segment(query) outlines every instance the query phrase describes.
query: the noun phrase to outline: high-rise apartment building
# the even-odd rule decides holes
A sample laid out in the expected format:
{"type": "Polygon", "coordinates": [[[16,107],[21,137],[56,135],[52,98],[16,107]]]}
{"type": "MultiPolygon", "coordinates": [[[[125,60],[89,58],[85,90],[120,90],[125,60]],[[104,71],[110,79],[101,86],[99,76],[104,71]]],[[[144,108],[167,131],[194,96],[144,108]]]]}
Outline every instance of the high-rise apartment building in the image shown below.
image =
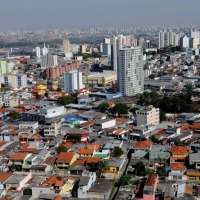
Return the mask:
{"type": "Polygon", "coordinates": [[[48,54],[48,49],[44,43],[44,47],[42,49],[42,55],[45,56],[48,54]]]}
{"type": "Polygon", "coordinates": [[[41,61],[41,66],[42,68],[53,67],[58,65],[58,59],[57,55],[44,55],[46,56],[42,56],[41,61]]]}
{"type": "Polygon", "coordinates": [[[66,72],[64,75],[64,91],[69,92],[73,92],[77,90],[79,90],[83,88],[82,77],[82,72],[81,72],[78,70],[72,70],[74,71],[66,72]]]}
{"type": "Polygon", "coordinates": [[[71,52],[71,45],[69,40],[68,39],[64,39],[66,40],[63,40],[63,49],[65,54],[66,54],[70,52],[71,52]]]}
{"type": "Polygon", "coordinates": [[[181,38],[181,47],[184,48],[189,48],[190,46],[190,39],[186,34],[185,36],[181,38]]]}
{"type": "Polygon", "coordinates": [[[35,50],[37,59],[38,58],[42,57],[41,56],[41,51],[40,47],[36,47],[35,50]]]}
{"type": "Polygon", "coordinates": [[[112,50],[111,57],[113,69],[117,74],[117,70],[119,62],[119,52],[121,48],[122,50],[123,46],[124,36],[122,35],[117,35],[119,36],[114,36],[112,39],[112,50]]]}
{"type": "Polygon", "coordinates": [[[4,86],[8,86],[14,89],[19,89],[27,87],[27,76],[24,74],[7,74],[9,75],[4,75],[2,78],[2,83],[6,85],[4,86]]]}
{"type": "Polygon", "coordinates": [[[106,56],[111,57],[111,39],[109,38],[105,38],[103,43],[101,45],[101,53],[106,56]]]}
{"type": "Polygon", "coordinates": [[[159,33],[159,42],[158,42],[159,44],[158,45],[159,49],[170,46],[179,46],[180,44],[180,40],[182,35],[181,33],[177,33],[170,29],[168,30],[161,30],[159,33]]]}
{"type": "Polygon", "coordinates": [[[132,96],[143,92],[144,88],[144,71],[143,66],[144,68],[143,53],[143,49],[140,47],[132,47],[130,48],[124,48],[119,51],[119,57],[118,76],[118,87],[120,92],[125,96],[132,96]]]}
{"type": "Polygon", "coordinates": [[[9,62],[5,60],[1,60],[0,63],[0,76],[3,75],[10,73],[11,73],[14,67],[14,63],[13,62],[9,62]]]}

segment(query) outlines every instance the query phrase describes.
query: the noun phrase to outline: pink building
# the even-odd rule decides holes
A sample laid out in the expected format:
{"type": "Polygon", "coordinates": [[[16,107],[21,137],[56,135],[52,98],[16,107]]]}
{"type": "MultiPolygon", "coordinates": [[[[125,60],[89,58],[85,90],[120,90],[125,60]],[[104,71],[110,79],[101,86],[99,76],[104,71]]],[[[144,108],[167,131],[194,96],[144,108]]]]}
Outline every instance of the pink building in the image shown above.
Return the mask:
{"type": "Polygon", "coordinates": [[[80,62],[78,61],[73,61],[72,63],[68,63],[60,66],[50,67],[49,66],[46,70],[46,73],[47,79],[52,80],[57,80],[62,76],[63,76],[65,72],[70,72],[68,71],[79,69],[80,65],[80,62]]]}

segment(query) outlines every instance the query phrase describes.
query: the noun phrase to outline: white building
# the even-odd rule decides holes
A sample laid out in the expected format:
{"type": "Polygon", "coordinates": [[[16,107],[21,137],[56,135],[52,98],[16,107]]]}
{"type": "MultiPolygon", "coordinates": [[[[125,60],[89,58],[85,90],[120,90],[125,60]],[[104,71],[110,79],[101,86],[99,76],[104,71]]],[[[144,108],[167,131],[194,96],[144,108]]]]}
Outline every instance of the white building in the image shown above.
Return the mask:
{"type": "Polygon", "coordinates": [[[39,126],[38,122],[23,122],[19,124],[19,132],[29,132],[30,134],[30,132],[34,134],[35,133],[38,131],[39,127],[39,126]]]}
{"type": "Polygon", "coordinates": [[[81,72],[78,70],[72,70],[74,71],[66,72],[64,75],[64,91],[71,92],[75,92],[73,91],[79,90],[84,88],[82,81],[82,72],[81,72]]]}
{"type": "Polygon", "coordinates": [[[53,67],[58,65],[58,56],[56,55],[44,55],[43,57],[42,55],[41,63],[41,67],[44,68],[49,67],[53,67]]]}
{"type": "Polygon", "coordinates": [[[181,47],[184,48],[189,48],[190,46],[190,38],[189,37],[185,35],[181,40],[181,47]]]}
{"type": "Polygon", "coordinates": [[[109,38],[105,38],[103,43],[101,45],[101,53],[106,56],[111,57],[111,39],[109,38]]]}
{"type": "Polygon", "coordinates": [[[182,33],[177,33],[175,32],[171,29],[167,30],[161,30],[159,33],[159,49],[162,48],[170,46],[178,46],[180,45],[180,41],[182,33]]]}
{"type": "Polygon", "coordinates": [[[41,57],[41,51],[40,47],[36,47],[35,49],[36,53],[36,57],[39,58],[41,57]]]}
{"type": "Polygon", "coordinates": [[[45,56],[48,54],[48,49],[45,45],[44,43],[44,47],[42,49],[42,55],[45,56]]]}
{"type": "Polygon", "coordinates": [[[137,126],[146,125],[144,126],[152,125],[156,126],[157,125],[160,123],[160,113],[159,108],[156,108],[152,106],[147,106],[149,107],[144,107],[136,111],[136,114],[137,126]]]}
{"type": "Polygon", "coordinates": [[[143,66],[144,68],[143,53],[143,49],[140,47],[132,47],[130,48],[125,48],[120,50],[119,57],[118,77],[118,87],[120,92],[125,96],[132,96],[143,92],[144,88],[144,71],[143,66]]]}
{"type": "Polygon", "coordinates": [[[1,82],[6,86],[8,86],[14,89],[21,89],[27,87],[27,78],[26,74],[7,74],[9,75],[5,75],[1,78],[1,82]]]}
{"type": "Polygon", "coordinates": [[[119,35],[112,38],[112,63],[113,69],[117,74],[117,70],[119,63],[119,52],[121,48],[122,50],[123,46],[124,37],[123,35],[119,35]]]}
{"type": "Polygon", "coordinates": [[[66,110],[64,106],[48,106],[50,107],[43,108],[40,110],[41,114],[45,115],[45,118],[52,118],[64,115],[65,113],[66,115],[66,110]]]}
{"type": "Polygon", "coordinates": [[[46,121],[44,125],[43,124],[44,134],[46,136],[58,136],[56,135],[60,134],[61,130],[61,122],[62,121],[58,120],[53,119],[53,120],[46,121]]]}

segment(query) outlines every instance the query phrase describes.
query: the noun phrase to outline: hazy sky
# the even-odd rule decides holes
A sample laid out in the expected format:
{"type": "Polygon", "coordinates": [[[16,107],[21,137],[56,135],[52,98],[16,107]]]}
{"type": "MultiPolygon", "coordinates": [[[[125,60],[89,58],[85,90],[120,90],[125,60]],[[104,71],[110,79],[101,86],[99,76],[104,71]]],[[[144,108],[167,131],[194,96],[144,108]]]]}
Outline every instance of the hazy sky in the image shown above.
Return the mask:
{"type": "Polygon", "coordinates": [[[180,25],[182,26],[187,25],[200,25],[200,0],[0,0],[0,31],[8,30],[31,29],[61,28],[87,26],[92,25],[102,26],[127,24],[138,25],[180,25]]]}

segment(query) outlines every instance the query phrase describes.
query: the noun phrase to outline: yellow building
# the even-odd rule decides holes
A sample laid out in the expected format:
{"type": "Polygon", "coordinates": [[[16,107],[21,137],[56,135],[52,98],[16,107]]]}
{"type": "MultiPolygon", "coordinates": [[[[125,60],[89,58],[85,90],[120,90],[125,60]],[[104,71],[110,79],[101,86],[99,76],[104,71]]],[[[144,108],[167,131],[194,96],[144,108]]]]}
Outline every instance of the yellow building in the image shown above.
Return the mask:
{"type": "Polygon", "coordinates": [[[116,73],[112,71],[107,71],[109,72],[97,73],[92,73],[86,76],[83,76],[83,84],[87,86],[105,86],[114,84],[116,80],[116,73]]]}
{"type": "Polygon", "coordinates": [[[14,65],[14,63],[5,61],[6,60],[2,60],[1,62],[0,60],[0,75],[4,75],[12,72],[14,65]]]}
{"type": "Polygon", "coordinates": [[[71,195],[72,190],[76,181],[76,178],[70,177],[69,178],[62,188],[60,192],[60,195],[67,195],[67,194],[71,195]]]}
{"type": "Polygon", "coordinates": [[[187,175],[187,179],[190,180],[200,181],[200,170],[187,170],[186,175],[187,175]]]}

